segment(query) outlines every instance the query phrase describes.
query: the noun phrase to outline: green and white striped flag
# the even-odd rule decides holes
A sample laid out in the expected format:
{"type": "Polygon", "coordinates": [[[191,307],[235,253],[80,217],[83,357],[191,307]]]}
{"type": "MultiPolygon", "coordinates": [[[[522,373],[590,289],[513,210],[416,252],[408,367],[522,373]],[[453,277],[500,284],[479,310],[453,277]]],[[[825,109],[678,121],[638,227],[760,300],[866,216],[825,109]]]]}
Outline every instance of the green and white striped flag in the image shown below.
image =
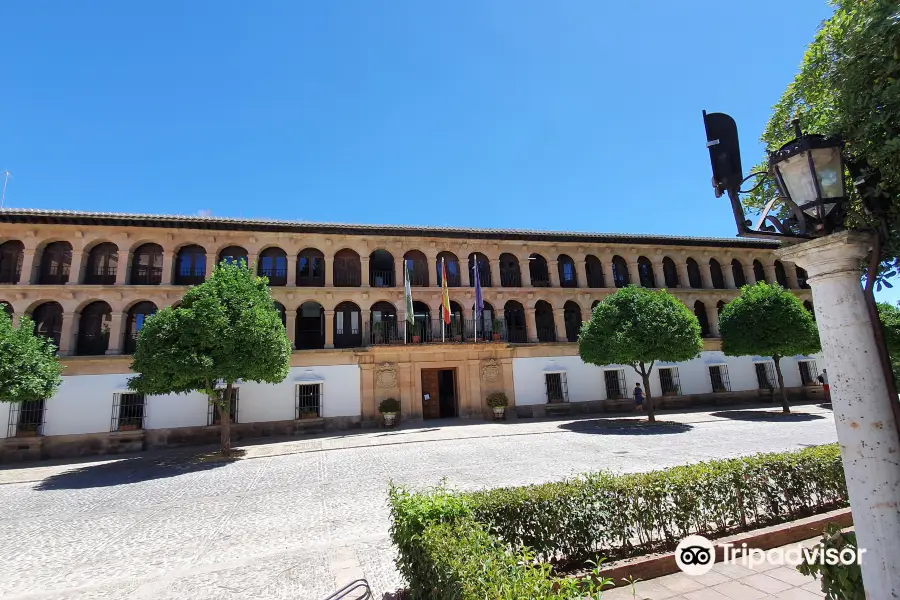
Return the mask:
{"type": "Polygon", "coordinates": [[[414,313],[409,274],[408,262],[404,259],[404,289],[406,313],[406,320],[410,325],[414,325],[414,313]]]}

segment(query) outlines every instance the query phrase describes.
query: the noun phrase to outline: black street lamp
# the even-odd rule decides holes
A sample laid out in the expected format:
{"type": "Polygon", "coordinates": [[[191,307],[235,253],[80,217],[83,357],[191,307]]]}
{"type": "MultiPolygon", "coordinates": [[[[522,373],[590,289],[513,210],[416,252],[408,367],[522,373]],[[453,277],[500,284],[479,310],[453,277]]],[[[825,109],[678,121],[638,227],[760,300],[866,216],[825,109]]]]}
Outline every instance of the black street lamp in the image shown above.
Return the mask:
{"type": "Polygon", "coordinates": [[[713,184],[717,197],[728,194],[740,236],[784,239],[789,238],[807,239],[824,236],[839,230],[843,224],[847,199],[844,174],[843,142],[839,137],[803,134],[797,120],[793,123],[797,137],[774,152],[769,153],[767,171],[756,172],[744,178],[742,173],[736,124],[730,116],[723,113],[708,113],[703,113],[713,174],[713,184]],[[750,178],[766,175],[774,179],[780,193],[761,210],[756,224],[746,218],[739,194],[746,192],[739,187],[750,178]],[[777,203],[782,204],[783,210],[772,213],[777,203]]]}

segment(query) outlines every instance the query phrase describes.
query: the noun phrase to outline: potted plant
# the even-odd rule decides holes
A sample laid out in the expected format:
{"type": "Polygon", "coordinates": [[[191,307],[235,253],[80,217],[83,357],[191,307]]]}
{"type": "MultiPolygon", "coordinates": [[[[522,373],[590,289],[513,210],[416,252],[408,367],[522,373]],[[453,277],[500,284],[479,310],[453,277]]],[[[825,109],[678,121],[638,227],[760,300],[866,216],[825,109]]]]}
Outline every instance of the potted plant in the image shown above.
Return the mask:
{"type": "Polygon", "coordinates": [[[400,410],[400,403],[394,398],[385,398],[379,405],[379,412],[383,415],[384,421],[386,426],[394,426],[397,414],[400,410]]]}
{"type": "Polygon", "coordinates": [[[505,416],[505,412],[509,402],[507,395],[503,392],[493,392],[487,396],[486,401],[487,405],[492,408],[495,419],[503,419],[505,416]]]}
{"type": "Polygon", "coordinates": [[[492,341],[500,341],[501,337],[501,326],[499,320],[493,320],[492,327],[492,341]]]}
{"type": "Polygon", "coordinates": [[[412,343],[417,344],[421,342],[421,339],[420,330],[418,326],[413,327],[413,332],[411,337],[412,339],[412,343]]]}
{"type": "Polygon", "coordinates": [[[373,343],[378,344],[383,344],[385,341],[385,327],[383,322],[375,322],[373,325],[373,343]]]}

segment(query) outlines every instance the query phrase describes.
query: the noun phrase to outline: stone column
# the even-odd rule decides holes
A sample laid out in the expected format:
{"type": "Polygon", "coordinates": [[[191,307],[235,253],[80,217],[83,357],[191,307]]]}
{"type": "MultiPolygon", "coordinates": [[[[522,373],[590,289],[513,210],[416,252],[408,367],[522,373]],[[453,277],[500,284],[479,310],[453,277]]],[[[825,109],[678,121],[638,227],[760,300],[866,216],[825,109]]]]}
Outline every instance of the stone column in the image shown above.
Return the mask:
{"type": "Polygon", "coordinates": [[[703,289],[713,289],[714,287],[712,283],[710,263],[708,258],[704,258],[702,262],[698,263],[700,273],[701,277],[701,284],[703,289]]]}
{"type": "Polygon", "coordinates": [[[31,283],[33,279],[34,264],[35,254],[36,254],[35,249],[29,249],[27,248],[23,250],[23,259],[20,277],[18,283],[20,285],[27,285],[31,283]]]}
{"type": "Polygon", "coordinates": [[[174,252],[164,249],[162,257],[162,263],[163,265],[161,279],[161,285],[173,285],[173,271],[177,257],[177,256],[174,252]]]}
{"type": "Polygon", "coordinates": [[[530,271],[530,263],[529,258],[527,255],[524,257],[519,257],[520,268],[521,282],[522,287],[526,288],[530,288],[532,287],[530,271]]]}
{"type": "Polygon", "coordinates": [[[292,350],[296,348],[296,323],[297,311],[288,309],[286,307],[285,322],[286,333],[291,345],[292,350]]]}
{"type": "Polygon", "coordinates": [[[710,305],[706,307],[707,319],[709,323],[711,336],[716,338],[720,337],[719,328],[718,315],[718,311],[716,305],[710,305]]]}
{"type": "Polygon", "coordinates": [[[682,288],[687,289],[691,287],[690,280],[687,267],[686,259],[682,258],[676,265],[678,273],[679,281],[679,287],[682,288]]]}
{"type": "Polygon", "coordinates": [[[653,277],[656,288],[666,288],[665,277],[665,272],[662,258],[652,260],[653,273],[653,277]]]}
{"type": "Polygon", "coordinates": [[[258,274],[258,254],[252,254],[248,253],[247,258],[247,265],[250,271],[254,274],[258,274]]]}
{"type": "Polygon", "coordinates": [[[469,268],[469,261],[467,256],[466,258],[460,259],[461,281],[463,287],[474,287],[474,270],[469,268]]]}
{"type": "Polygon", "coordinates": [[[558,260],[551,260],[547,262],[548,266],[550,286],[553,288],[557,288],[561,287],[559,272],[559,264],[558,260]]]}
{"type": "Polygon", "coordinates": [[[492,287],[502,287],[501,270],[501,262],[498,256],[497,258],[490,259],[492,282],[492,287]]]}
{"type": "Polygon", "coordinates": [[[21,314],[18,311],[11,316],[11,322],[13,327],[17,328],[19,327],[21,314]]]}
{"type": "MultiPolygon", "coordinates": [[[[323,266],[325,274],[325,287],[334,287],[333,281],[334,275],[334,254],[323,256],[323,266]]],[[[296,271],[296,255],[294,258],[294,271],[296,271]]],[[[290,283],[289,283],[289,285],[295,285],[290,283]]]]}
{"type": "Polygon", "coordinates": [[[127,250],[123,251],[121,249],[118,253],[117,260],[116,285],[127,285],[128,281],[129,265],[130,254],[127,250]]]}
{"type": "Polygon", "coordinates": [[[800,287],[796,271],[797,267],[795,263],[785,261],[783,264],[785,271],[787,283],[789,289],[800,289],[800,287]]]}
{"type": "Polygon", "coordinates": [[[216,264],[217,260],[217,253],[206,253],[205,275],[205,279],[209,279],[216,264]]]}
{"type": "Polygon", "coordinates": [[[109,341],[108,348],[106,352],[107,355],[116,355],[122,353],[123,345],[123,326],[124,314],[120,312],[119,313],[113,312],[111,316],[109,334],[109,341]]]}
{"type": "Polygon", "coordinates": [[[588,286],[585,257],[583,256],[574,260],[575,264],[575,270],[577,282],[577,287],[582,288],[587,288],[588,286]]]}
{"type": "Polygon", "coordinates": [[[859,548],[868,550],[861,565],[867,598],[894,598],[900,588],[900,571],[895,564],[900,553],[900,511],[897,506],[900,495],[900,441],[893,405],[898,399],[888,397],[888,388],[878,360],[879,354],[860,281],[860,266],[871,246],[871,237],[858,232],[846,231],[775,251],[781,258],[795,263],[807,271],[815,300],[815,309],[823,353],[827,367],[836,427],[859,548]]]}
{"type": "MultiPolygon", "coordinates": [[[[292,254],[287,254],[286,259],[286,286],[295,287],[297,283],[297,262],[298,260],[296,252],[292,254]]],[[[331,274],[330,270],[326,268],[326,284],[330,280],[331,274]]]]}
{"type": "Polygon", "coordinates": [[[640,272],[638,260],[636,259],[628,264],[629,272],[629,283],[637,286],[642,287],[640,276],[640,272]]]}
{"type": "Polygon", "coordinates": [[[565,313],[564,309],[559,308],[554,310],[554,321],[556,332],[556,341],[567,341],[565,321],[565,313]]]}
{"type": "Polygon", "coordinates": [[[361,286],[365,288],[370,287],[370,280],[369,257],[360,257],[361,279],[361,286]]]}
{"type": "Polygon", "coordinates": [[[777,283],[777,279],[775,269],[774,262],[769,262],[768,264],[764,264],[763,267],[766,279],[767,282],[771,284],[777,283]]]}
{"type": "Polygon", "coordinates": [[[744,265],[743,268],[746,281],[748,285],[754,285],[757,283],[756,279],[753,265],[752,260],[749,265],[744,265]]]}
{"type": "Polygon", "coordinates": [[[73,248],[68,280],[67,284],[72,285],[76,285],[80,283],[82,279],[81,273],[85,260],[86,253],[83,248],[79,249],[73,248]]]}
{"type": "Polygon", "coordinates": [[[325,336],[324,341],[326,349],[334,349],[334,344],[333,334],[334,332],[334,318],[335,310],[324,310],[324,320],[325,336]]]}
{"type": "Polygon", "coordinates": [[[736,285],[731,260],[728,261],[722,265],[722,270],[725,282],[726,289],[735,289],[736,285]]]}
{"type": "Polygon", "coordinates": [[[77,338],[80,317],[80,313],[66,312],[63,315],[62,327],[58,352],[59,356],[68,356],[74,354],[74,342],[77,338]]]}
{"type": "Polygon", "coordinates": [[[405,260],[402,255],[394,258],[394,276],[393,287],[404,287],[404,264],[405,260]]]}
{"type": "Polygon", "coordinates": [[[526,339],[530,342],[534,343],[539,341],[537,331],[535,309],[525,307],[526,325],[526,339]]]}

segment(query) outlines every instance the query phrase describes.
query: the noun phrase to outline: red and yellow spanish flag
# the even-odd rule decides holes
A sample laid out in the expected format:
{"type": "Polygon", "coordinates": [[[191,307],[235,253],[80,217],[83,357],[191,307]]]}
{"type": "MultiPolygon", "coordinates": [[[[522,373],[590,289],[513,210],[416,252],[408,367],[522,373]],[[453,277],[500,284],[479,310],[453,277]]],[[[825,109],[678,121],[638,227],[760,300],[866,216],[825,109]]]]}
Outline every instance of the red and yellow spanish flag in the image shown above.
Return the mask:
{"type": "Polygon", "coordinates": [[[445,259],[443,257],[441,265],[442,269],[442,295],[443,319],[444,323],[450,325],[451,319],[449,293],[447,283],[447,275],[445,259]]]}

